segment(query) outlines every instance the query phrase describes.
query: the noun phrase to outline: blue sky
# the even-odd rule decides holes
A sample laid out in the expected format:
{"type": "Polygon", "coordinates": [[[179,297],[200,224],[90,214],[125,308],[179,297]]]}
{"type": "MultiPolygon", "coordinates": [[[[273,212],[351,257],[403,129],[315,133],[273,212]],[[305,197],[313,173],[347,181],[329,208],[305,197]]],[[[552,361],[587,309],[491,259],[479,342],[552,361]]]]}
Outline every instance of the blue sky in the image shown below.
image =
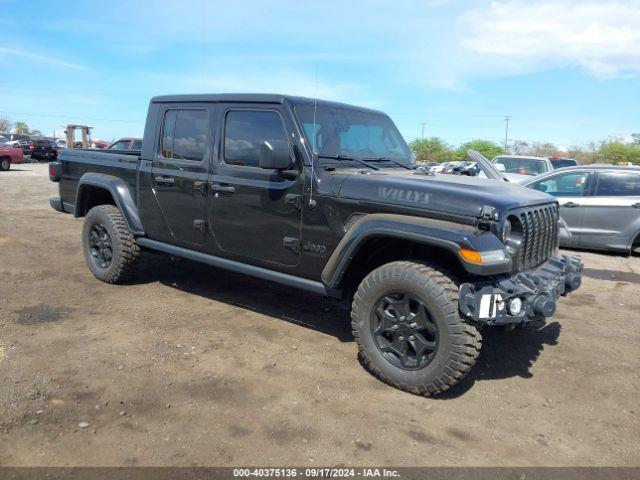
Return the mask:
{"type": "Polygon", "coordinates": [[[412,1],[250,1],[220,2],[193,0],[145,2],[129,1],[0,1],[2,38],[0,45],[0,115],[19,120],[48,133],[68,122],[85,122],[95,127],[94,137],[109,138],[141,134],[149,97],[160,94],[206,92],[271,92],[313,96],[378,108],[390,114],[408,141],[420,136],[423,121],[426,136],[440,136],[453,145],[475,138],[504,139],[504,115],[511,115],[510,138],[531,141],[551,141],[564,147],[640,131],[640,1],[580,1],[556,0],[487,2],[434,0],[412,1]]]}

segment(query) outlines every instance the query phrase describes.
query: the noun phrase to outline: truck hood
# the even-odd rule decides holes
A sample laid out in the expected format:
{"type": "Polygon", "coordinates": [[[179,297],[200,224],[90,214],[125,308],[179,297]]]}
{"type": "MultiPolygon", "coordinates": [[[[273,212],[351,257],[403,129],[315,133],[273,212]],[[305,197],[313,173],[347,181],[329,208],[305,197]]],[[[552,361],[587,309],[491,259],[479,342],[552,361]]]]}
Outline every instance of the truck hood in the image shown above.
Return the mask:
{"type": "Polygon", "coordinates": [[[442,174],[426,175],[417,171],[389,169],[374,170],[356,169],[341,169],[339,173],[345,176],[338,193],[339,198],[358,200],[363,202],[380,203],[417,208],[458,216],[479,217],[483,206],[490,206],[495,208],[501,216],[504,212],[512,209],[554,202],[555,198],[547,194],[505,181],[474,177],[442,174]]]}

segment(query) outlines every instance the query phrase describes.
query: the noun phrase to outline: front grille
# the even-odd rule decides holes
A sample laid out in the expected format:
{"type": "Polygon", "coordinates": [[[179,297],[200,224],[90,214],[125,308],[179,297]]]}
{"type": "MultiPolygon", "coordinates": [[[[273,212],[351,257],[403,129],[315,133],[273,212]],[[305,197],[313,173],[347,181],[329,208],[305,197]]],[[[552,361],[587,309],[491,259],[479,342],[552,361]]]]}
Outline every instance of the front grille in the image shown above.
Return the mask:
{"type": "Polygon", "coordinates": [[[522,225],[522,243],[518,258],[518,270],[529,270],[543,263],[551,256],[558,245],[558,207],[556,203],[533,207],[519,210],[515,212],[522,225]]]}

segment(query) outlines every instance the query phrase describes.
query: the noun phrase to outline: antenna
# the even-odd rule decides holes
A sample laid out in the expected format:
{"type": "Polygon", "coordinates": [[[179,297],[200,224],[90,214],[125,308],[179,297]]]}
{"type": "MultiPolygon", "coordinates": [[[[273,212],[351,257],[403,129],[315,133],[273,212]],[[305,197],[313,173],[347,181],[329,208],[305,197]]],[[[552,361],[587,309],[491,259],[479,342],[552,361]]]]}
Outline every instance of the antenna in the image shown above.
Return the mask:
{"type": "Polygon", "coordinates": [[[315,167],[314,163],[315,157],[317,153],[316,148],[316,125],[317,103],[318,83],[317,68],[316,66],[315,73],[315,85],[314,100],[313,123],[313,135],[312,144],[311,167],[311,181],[310,190],[309,205],[312,209],[316,207],[316,202],[313,198],[313,189],[315,178],[315,167]]]}

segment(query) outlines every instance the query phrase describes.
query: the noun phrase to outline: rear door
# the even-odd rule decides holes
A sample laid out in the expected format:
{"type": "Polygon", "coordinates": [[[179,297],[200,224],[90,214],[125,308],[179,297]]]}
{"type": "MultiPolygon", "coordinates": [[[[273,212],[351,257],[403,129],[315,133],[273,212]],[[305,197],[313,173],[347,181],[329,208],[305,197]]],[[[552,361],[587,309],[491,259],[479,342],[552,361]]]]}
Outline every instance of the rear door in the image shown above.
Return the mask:
{"type": "Polygon", "coordinates": [[[570,235],[563,237],[561,228],[560,242],[564,246],[575,247],[580,246],[583,232],[583,225],[588,197],[586,196],[589,190],[591,184],[592,174],[590,171],[578,170],[569,172],[561,173],[547,177],[531,185],[531,188],[547,193],[557,198],[560,205],[560,216],[567,226],[568,231],[570,235]]]}
{"type": "Polygon", "coordinates": [[[171,243],[192,247],[206,243],[206,203],[207,183],[212,141],[212,125],[215,105],[204,106],[172,105],[163,108],[160,112],[160,133],[159,145],[155,152],[151,168],[150,180],[152,191],[159,205],[168,235],[162,235],[171,243]]]}
{"type": "Polygon", "coordinates": [[[628,250],[640,224],[640,172],[634,171],[612,170],[598,172],[593,196],[588,198],[584,221],[582,246],[591,248],[628,250]]]}

